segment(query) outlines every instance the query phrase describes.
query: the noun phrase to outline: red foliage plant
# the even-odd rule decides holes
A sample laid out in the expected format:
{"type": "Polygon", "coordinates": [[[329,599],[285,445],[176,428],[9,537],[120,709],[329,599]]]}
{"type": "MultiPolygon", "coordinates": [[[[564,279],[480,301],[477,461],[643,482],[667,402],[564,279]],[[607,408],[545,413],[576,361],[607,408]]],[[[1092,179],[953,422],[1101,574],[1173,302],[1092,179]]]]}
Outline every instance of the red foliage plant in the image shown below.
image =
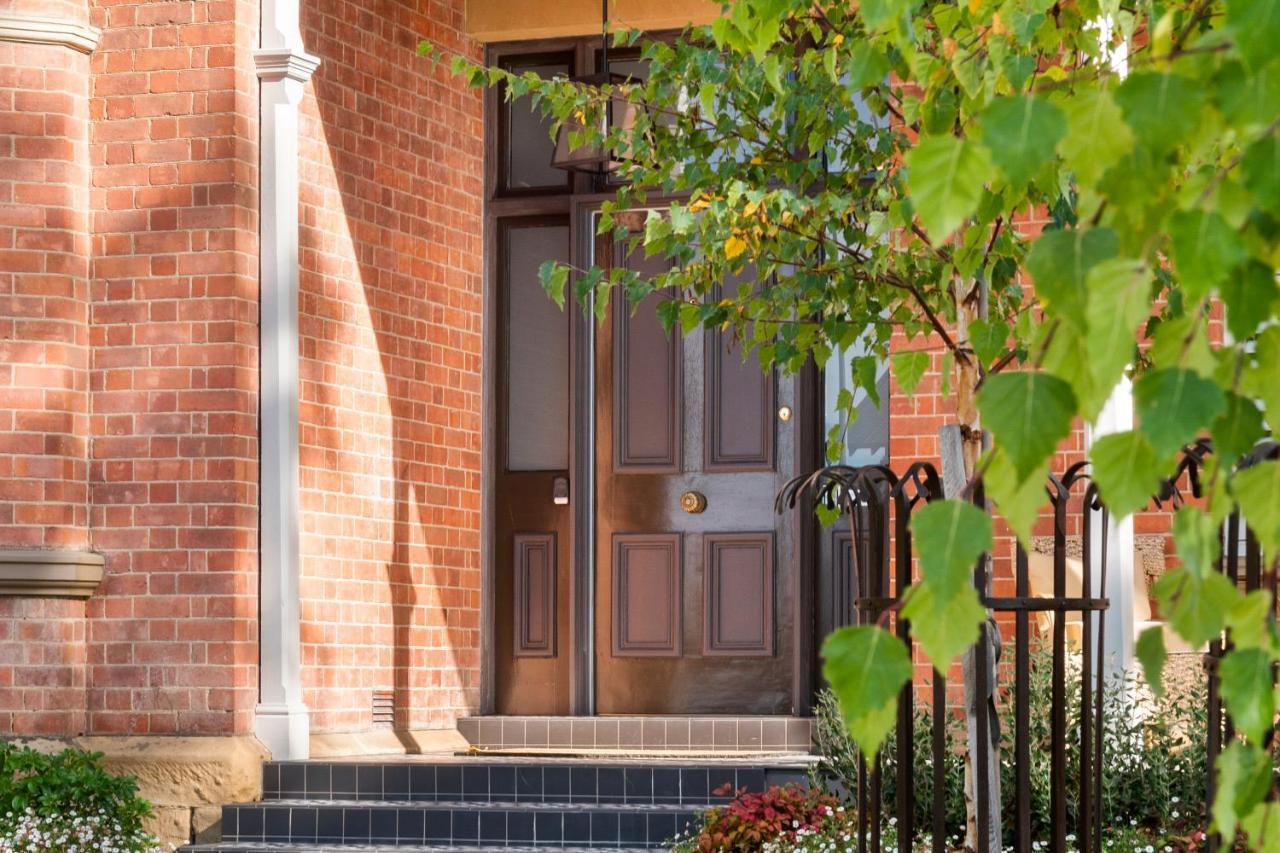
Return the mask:
{"type": "Polygon", "coordinates": [[[695,841],[697,850],[707,853],[735,853],[739,851],[758,851],[764,843],[793,837],[801,829],[817,830],[836,809],[838,802],[836,798],[819,790],[789,784],[785,786],[772,786],[763,793],[750,793],[744,788],[735,792],[727,784],[714,792],[721,796],[733,793],[735,798],[727,805],[708,810],[703,827],[695,841]]]}

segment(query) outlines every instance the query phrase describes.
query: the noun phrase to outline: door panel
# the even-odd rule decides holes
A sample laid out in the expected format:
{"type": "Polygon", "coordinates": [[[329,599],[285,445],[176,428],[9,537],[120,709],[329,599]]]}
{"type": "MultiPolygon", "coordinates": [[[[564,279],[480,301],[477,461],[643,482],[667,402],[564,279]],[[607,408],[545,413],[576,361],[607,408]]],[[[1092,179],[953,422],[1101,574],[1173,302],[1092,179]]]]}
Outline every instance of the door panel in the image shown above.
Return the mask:
{"type": "Polygon", "coordinates": [[[771,655],[774,649],[773,624],[774,589],[773,578],[774,535],[772,531],[759,533],[723,534],[705,534],[704,563],[706,610],[703,654],[708,655],[771,655]]]}
{"type": "Polygon", "coordinates": [[[568,217],[525,217],[501,221],[497,235],[498,364],[501,372],[497,397],[500,443],[495,486],[495,680],[495,706],[499,714],[564,714],[570,711],[570,609],[571,507],[554,500],[556,479],[568,479],[571,453],[572,308],[561,311],[546,297],[537,279],[537,267],[547,259],[569,259],[568,217]]]}
{"type": "Polygon", "coordinates": [[[682,341],[678,335],[667,335],[656,315],[657,294],[642,301],[635,311],[614,311],[615,361],[615,397],[613,418],[616,452],[612,469],[618,471],[676,471],[681,463],[682,377],[681,373],[682,341]]]}
{"type": "Polygon", "coordinates": [[[555,657],[557,653],[557,580],[556,537],[554,533],[541,534],[515,534],[513,563],[514,571],[514,656],[555,657]]]}
{"type": "MultiPolygon", "coordinates": [[[[773,510],[774,497],[792,469],[794,422],[778,422],[776,406],[794,406],[792,381],[763,373],[754,358],[744,362],[739,348],[719,333],[698,331],[685,338],[661,330],[652,296],[633,311],[621,298],[614,300],[612,320],[596,330],[596,422],[610,427],[599,431],[596,452],[596,705],[598,713],[715,713],[774,714],[792,711],[795,629],[791,530],[773,510]],[[706,502],[692,501],[682,510],[682,497],[693,491],[706,502]]],[[[645,276],[662,271],[662,260],[632,255],[621,261],[645,276]]],[[[622,245],[597,247],[602,258],[624,258],[622,245]]]]}
{"type": "Polygon", "coordinates": [[[679,656],[681,652],[681,628],[680,589],[682,559],[679,534],[614,534],[612,591],[614,631],[613,652],[615,656],[679,656]]]}
{"type": "Polygon", "coordinates": [[[704,414],[707,433],[705,443],[705,470],[727,471],[738,470],[771,470],[774,462],[774,377],[761,370],[758,358],[753,351],[744,361],[741,351],[724,331],[718,330],[704,332],[706,352],[704,414]]]}

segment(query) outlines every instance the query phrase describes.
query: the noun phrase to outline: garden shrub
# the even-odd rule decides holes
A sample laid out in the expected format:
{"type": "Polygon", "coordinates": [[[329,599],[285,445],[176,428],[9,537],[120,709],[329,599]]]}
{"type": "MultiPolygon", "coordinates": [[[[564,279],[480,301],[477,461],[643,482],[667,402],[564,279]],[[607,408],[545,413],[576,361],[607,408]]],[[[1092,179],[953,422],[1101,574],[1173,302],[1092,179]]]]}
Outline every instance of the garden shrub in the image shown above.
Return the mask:
{"type": "Polygon", "coordinates": [[[112,775],[101,766],[101,755],[72,749],[50,754],[9,743],[0,743],[0,851],[18,853],[57,851],[61,853],[154,853],[165,848],[143,828],[143,820],[151,814],[149,804],[137,794],[136,782],[131,778],[112,775]]]}
{"type": "MultiPolygon", "coordinates": [[[[1191,837],[1203,826],[1207,727],[1205,687],[1200,679],[1190,679],[1162,700],[1153,700],[1136,676],[1112,683],[1104,694],[1104,755],[1102,771],[1102,812],[1105,840],[1139,834],[1155,845],[1167,839],[1191,837]]],[[[839,791],[855,791],[859,754],[843,723],[835,697],[824,691],[816,707],[815,744],[825,760],[815,774],[815,782],[839,791]]],[[[1050,717],[1033,712],[1028,719],[1031,745],[1030,794],[1033,837],[1049,838],[1051,813],[1050,717]]],[[[963,794],[965,734],[962,716],[950,715],[947,728],[945,821],[950,841],[962,839],[965,816],[963,794]]],[[[918,705],[914,725],[913,781],[915,825],[925,831],[931,826],[932,790],[931,711],[918,705]]],[[[1069,674],[1067,680],[1067,731],[1076,735],[1068,739],[1066,788],[1068,827],[1078,821],[1079,740],[1079,682],[1069,674]]],[[[1001,772],[1005,814],[1014,815],[1015,779],[1011,685],[1003,681],[1000,705],[1003,738],[1001,772]]],[[[1031,654],[1030,708],[1048,708],[1051,704],[1051,651],[1037,647],[1031,654]]],[[[882,799],[885,816],[895,814],[897,749],[893,733],[883,749],[882,799]]],[[[1012,843],[1012,821],[1005,822],[1006,841],[1012,843]]]]}
{"type": "MultiPolygon", "coordinates": [[[[688,837],[676,840],[673,850],[701,853],[736,853],[740,851],[803,850],[805,841],[834,831],[839,827],[852,832],[852,823],[845,827],[844,811],[836,797],[818,789],[789,784],[784,786],[771,786],[764,793],[739,790],[728,804],[711,808],[704,813],[701,827],[688,837]]],[[[732,789],[726,786],[714,791],[720,796],[732,793],[732,789]]]]}

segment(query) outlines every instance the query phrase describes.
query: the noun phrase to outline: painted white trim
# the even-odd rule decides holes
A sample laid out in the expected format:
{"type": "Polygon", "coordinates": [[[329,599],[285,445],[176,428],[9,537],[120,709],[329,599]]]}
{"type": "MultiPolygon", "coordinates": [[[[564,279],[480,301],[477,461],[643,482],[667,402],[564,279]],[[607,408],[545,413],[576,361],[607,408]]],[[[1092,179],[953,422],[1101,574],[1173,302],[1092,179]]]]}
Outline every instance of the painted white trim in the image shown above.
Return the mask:
{"type": "MultiPolygon", "coordinates": [[[[1106,588],[1100,593],[1110,600],[1104,615],[1103,671],[1110,676],[1126,672],[1133,666],[1135,637],[1134,603],[1135,541],[1132,514],[1122,519],[1111,518],[1106,530],[1106,588]]],[[[1115,387],[1094,424],[1085,426],[1085,448],[1087,453],[1097,439],[1105,435],[1130,430],[1135,426],[1131,379],[1124,375],[1115,387]]],[[[1090,553],[1100,560],[1104,543],[1100,513],[1095,513],[1091,525],[1090,553]]],[[[1097,578],[1100,565],[1091,568],[1090,577],[1097,578]]]]}
{"type": "Polygon", "coordinates": [[[306,83],[319,65],[320,60],[301,49],[287,48],[262,48],[254,51],[254,59],[257,75],[261,80],[274,82],[284,80],[306,83]]]}
{"type": "Polygon", "coordinates": [[[0,42],[10,42],[62,46],[87,54],[95,49],[101,37],[101,29],[90,25],[47,16],[30,16],[7,13],[0,13],[0,42]]]}
{"type": "Polygon", "coordinates": [[[260,498],[259,701],[255,709],[254,732],[276,759],[295,760],[309,758],[309,711],[303,699],[301,679],[299,513],[299,269],[298,110],[306,84],[320,60],[304,52],[297,26],[297,0],[264,0],[262,48],[253,53],[260,83],[260,498]],[[267,24],[292,17],[286,45],[279,27],[267,24]]]}
{"type": "MultiPolygon", "coordinates": [[[[1106,570],[1106,588],[1100,592],[1110,601],[1102,621],[1104,629],[1103,672],[1110,678],[1126,674],[1134,664],[1135,631],[1134,606],[1135,540],[1132,515],[1122,519],[1110,518],[1104,542],[1101,529],[1101,513],[1093,513],[1091,554],[1101,555],[1104,543],[1107,555],[1106,570]]],[[[1112,391],[1094,424],[1085,424],[1085,452],[1089,452],[1095,440],[1105,435],[1132,430],[1134,426],[1134,409],[1131,379],[1123,375],[1112,391]]],[[[1127,40],[1116,46],[1111,45],[1116,24],[1112,16],[1106,15],[1086,25],[1097,31],[1104,63],[1121,78],[1127,77],[1130,44],[1127,40]]],[[[1094,567],[1089,574],[1096,579],[1098,575],[1094,567]]]]}

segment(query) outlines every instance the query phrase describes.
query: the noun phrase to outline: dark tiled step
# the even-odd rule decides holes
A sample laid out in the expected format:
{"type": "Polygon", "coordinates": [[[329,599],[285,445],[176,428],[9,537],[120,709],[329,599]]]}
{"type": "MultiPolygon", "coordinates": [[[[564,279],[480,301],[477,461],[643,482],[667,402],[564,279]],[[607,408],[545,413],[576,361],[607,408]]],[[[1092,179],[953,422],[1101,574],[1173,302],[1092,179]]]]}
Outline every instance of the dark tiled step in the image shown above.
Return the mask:
{"type": "MultiPolygon", "coordinates": [[[[428,844],[374,844],[340,845],[275,843],[270,841],[254,844],[225,842],[220,844],[190,844],[182,848],[182,853],[352,853],[367,850],[371,853],[482,853],[494,847],[454,847],[450,845],[428,844]]],[[[637,847],[614,847],[610,848],[588,847],[501,847],[502,853],[543,853],[548,849],[554,849],[561,853],[594,853],[598,850],[605,849],[612,853],[640,853],[653,848],[637,847]]]]}
{"type": "Polygon", "coordinates": [[[358,763],[312,761],[302,762],[272,762],[264,766],[264,800],[292,799],[427,802],[529,802],[686,805],[699,807],[725,800],[712,792],[726,784],[735,789],[763,790],[770,785],[807,781],[807,768],[804,762],[746,763],[735,761],[698,763],[664,762],[625,763],[469,760],[443,763],[409,762],[358,763]]]}
{"type": "Polygon", "coordinates": [[[271,802],[229,806],[223,808],[222,837],[225,842],[286,842],[308,844],[454,845],[563,847],[575,845],[593,847],[659,847],[685,828],[698,812],[694,808],[669,805],[486,802],[418,803],[387,801],[337,801],[282,800],[271,802]]]}

